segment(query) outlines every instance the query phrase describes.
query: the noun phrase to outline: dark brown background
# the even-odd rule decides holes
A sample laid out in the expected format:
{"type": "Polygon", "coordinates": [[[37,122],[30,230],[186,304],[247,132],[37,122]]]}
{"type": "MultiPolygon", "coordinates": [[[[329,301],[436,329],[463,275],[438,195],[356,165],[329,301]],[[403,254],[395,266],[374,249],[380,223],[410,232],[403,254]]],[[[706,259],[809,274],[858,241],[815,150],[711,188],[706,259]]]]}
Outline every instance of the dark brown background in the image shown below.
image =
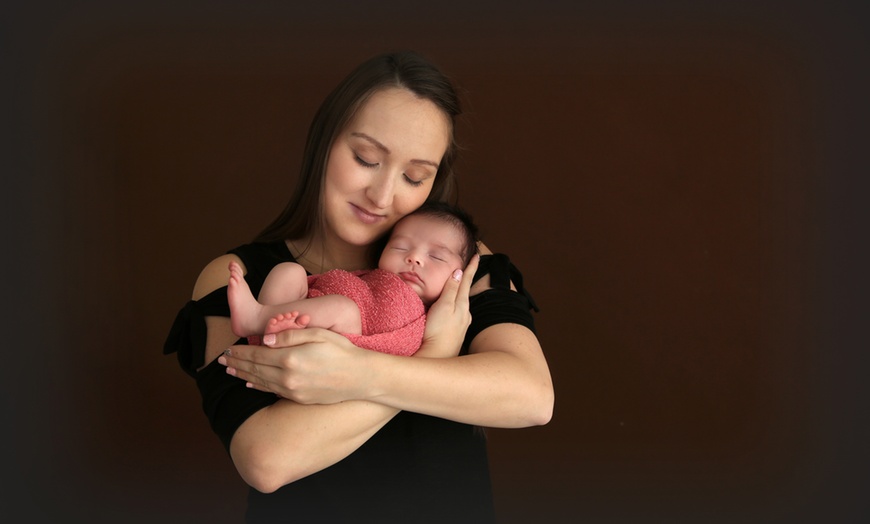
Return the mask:
{"type": "Polygon", "coordinates": [[[10,134],[4,175],[6,240],[4,272],[12,287],[4,377],[5,505],[36,520],[111,522],[241,522],[245,490],[200,410],[195,386],[161,350],[168,328],[205,262],[251,237],[280,210],[292,186],[308,124],[323,95],[355,64],[381,50],[415,48],[442,66],[464,90],[466,113],[457,133],[466,150],[461,166],[461,203],[473,212],[490,247],[511,254],[542,309],[536,320],[556,386],[555,416],[545,428],[489,431],[496,500],[502,522],[856,522],[867,515],[867,408],[862,399],[863,356],[852,320],[866,317],[866,300],[857,301],[866,235],[856,232],[864,171],[854,163],[866,141],[866,32],[858,10],[843,2],[809,10],[790,2],[626,2],[439,2],[425,9],[387,1],[368,8],[351,1],[300,7],[278,2],[185,2],[59,4],[38,2],[6,9],[3,39],[10,134]]]}

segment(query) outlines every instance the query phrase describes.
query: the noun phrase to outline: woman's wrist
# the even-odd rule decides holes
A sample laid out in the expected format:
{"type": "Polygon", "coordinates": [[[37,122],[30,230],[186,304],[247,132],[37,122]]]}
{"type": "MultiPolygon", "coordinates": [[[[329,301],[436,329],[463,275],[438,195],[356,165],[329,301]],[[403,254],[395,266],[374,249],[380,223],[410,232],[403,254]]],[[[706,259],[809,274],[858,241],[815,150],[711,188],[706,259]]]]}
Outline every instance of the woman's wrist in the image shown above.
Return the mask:
{"type": "Polygon", "coordinates": [[[359,373],[359,399],[377,402],[379,398],[384,396],[390,385],[386,382],[391,372],[393,359],[408,358],[379,352],[377,351],[365,349],[359,364],[356,368],[359,373]]]}

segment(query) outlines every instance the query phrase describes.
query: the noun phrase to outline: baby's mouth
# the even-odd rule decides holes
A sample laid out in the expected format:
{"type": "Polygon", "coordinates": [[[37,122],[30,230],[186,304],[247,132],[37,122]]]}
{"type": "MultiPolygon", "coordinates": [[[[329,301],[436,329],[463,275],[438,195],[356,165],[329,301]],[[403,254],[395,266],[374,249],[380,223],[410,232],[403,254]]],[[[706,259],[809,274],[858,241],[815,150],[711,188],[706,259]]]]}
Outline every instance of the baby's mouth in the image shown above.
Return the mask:
{"type": "Polygon", "coordinates": [[[399,273],[400,278],[407,282],[412,282],[422,284],[422,280],[416,273],[409,271],[399,273]]]}

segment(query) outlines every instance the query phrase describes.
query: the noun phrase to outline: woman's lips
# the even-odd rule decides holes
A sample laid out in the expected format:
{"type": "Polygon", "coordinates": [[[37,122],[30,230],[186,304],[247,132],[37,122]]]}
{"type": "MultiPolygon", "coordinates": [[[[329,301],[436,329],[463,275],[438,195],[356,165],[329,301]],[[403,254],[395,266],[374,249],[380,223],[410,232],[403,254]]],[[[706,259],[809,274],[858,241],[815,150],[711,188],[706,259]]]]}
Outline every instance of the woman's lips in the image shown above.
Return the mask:
{"type": "Polygon", "coordinates": [[[383,220],[385,220],[385,216],[377,214],[372,213],[354,204],[350,204],[353,211],[357,218],[364,223],[369,224],[374,224],[383,220]]]}

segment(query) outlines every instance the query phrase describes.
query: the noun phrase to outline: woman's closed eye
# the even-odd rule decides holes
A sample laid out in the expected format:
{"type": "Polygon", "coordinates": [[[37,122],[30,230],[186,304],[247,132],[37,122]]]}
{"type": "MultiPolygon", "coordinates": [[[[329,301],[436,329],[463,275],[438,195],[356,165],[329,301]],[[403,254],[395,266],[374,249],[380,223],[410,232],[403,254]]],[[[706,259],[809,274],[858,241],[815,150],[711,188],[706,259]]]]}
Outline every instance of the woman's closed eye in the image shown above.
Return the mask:
{"type": "Polygon", "coordinates": [[[366,168],[373,168],[378,166],[380,164],[376,163],[372,163],[368,162],[364,159],[358,155],[355,154],[354,157],[357,163],[366,168]]]}
{"type": "MultiPolygon", "coordinates": [[[[378,167],[380,164],[377,162],[370,162],[355,153],[354,157],[355,161],[360,165],[365,168],[372,169],[378,167]]],[[[406,182],[410,185],[414,187],[418,187],[424,185],[424,180],[422,179],[418,180],[411,177],[407,174],[403,173],[403,177],[406,182]]]]}
{"type": "Polygon", "coordinates": [[[416,180],[410,177],[406,174],[403,174],[404,178],[408,184],[415,187],[420,186],[425,182],[422,180],[416,180]]]}

